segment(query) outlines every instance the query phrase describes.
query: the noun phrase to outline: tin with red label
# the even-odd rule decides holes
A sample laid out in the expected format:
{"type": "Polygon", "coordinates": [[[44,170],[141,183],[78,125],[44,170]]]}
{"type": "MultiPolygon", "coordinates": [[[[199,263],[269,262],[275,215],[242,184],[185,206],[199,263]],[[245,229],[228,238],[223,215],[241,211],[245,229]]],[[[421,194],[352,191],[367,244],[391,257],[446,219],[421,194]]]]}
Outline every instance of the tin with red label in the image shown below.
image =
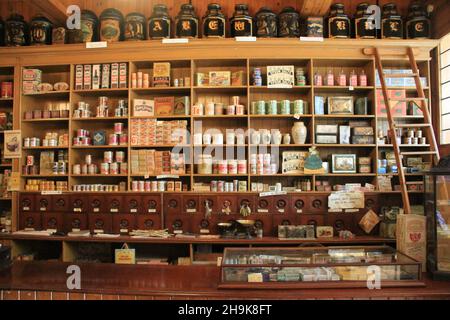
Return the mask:
{"type": "Polygon", "coordinates": [[[26,162],[27,166],[33,166],[34,164],[34,156],[32,155],[28,155],[26,158],[26,162]]]}
{"type": "Polygon", "coordinates": [[[119,164],[116,162],[109,164],[109,171],[111,175],[118,175],[119,173],[119,164]]]}
{"type": "Polygon", "coordinates": [[[109,163],[101,163],[101,168],[100,170],[101,174],[106,175],[110,174],[109,173],[109,163]]]}
{"type": "Polygon", "coordinates": [[[107,163],[112,163],[113,161],[113,159],[114,155],[112,151],[107,151],[105,152],[104,153],[104,162],[107,163]]]}
{"type": "Polygon", "coordinates": [[[12,98],[13,96],[13,83],[11,82],[1,82],[0,88],[1,92],[1,98],[12,98]]]}
{"type": "Polygon", "coordinates": [[[114,133],[119,135],[123,133],[124,124],[122,123],[115,123],[114,126],[114,133]]]}
{"type": "Polygon", "coordinates": [[[107,144],[114,146],[118,145],[119,143],[118,135],[116,134],[110,134],[109,137],[109,143],[107,144]]]}
{"type": "Polygon", "coordinates": [[[115,156],[116,161],[120,163],[125,162],[125,152],[121,151],[116,151],[115,156]]]}
{"type": "Polygon", "coordinates": [[[151,182],[149,181],[145,181],[144,187],[145,191],[146,192],[150,192],[151,190],[151,182]]]}
{"type": "Polygon", "coordinates": [[[128,174],[128,164],[124,162],[122,163],[120,163],[120,174],[128,174]]]}
{"type": "Polygon", "coordinates": [[[132,181],[132,191],[136,192],[137,190],[138,192],[138,188],[139,186],[138,181],[132,181]]]}
{"type": "Polygon", "coordinates": [[[127,145],[128,143],[128,135],[126,134],[121,134],[119,140],[119,144],[122,145],[127,145]]]}

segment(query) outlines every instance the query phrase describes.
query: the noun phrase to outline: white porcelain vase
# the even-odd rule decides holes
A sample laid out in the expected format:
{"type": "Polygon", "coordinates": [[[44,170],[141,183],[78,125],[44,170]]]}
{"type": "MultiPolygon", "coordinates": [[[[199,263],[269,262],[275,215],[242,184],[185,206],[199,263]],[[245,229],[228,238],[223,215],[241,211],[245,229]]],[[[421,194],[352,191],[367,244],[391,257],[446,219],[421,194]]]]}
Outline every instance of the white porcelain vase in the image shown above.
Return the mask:
{"type": "Polygon", "coordinates": [[[292,128],[292,130],[291,132],[293,140],[295,144],[305,144],[307,136],[307,129],[303,122],[295,122],[292,128]]]}

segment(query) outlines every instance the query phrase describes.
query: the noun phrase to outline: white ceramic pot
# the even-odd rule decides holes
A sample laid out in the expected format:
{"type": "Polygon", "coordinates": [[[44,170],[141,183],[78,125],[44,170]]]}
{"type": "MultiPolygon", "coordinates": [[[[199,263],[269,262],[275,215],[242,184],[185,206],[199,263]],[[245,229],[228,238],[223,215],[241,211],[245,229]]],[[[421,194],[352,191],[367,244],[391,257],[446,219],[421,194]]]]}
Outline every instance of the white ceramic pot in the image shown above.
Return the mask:
{"type": "Polygon", "coordinates": [[[291,130],[293,140],[295,144],[305,144],[307,136],[307,129],[303,122],[297,122],[293,124],[292,131],[291,130]]]}

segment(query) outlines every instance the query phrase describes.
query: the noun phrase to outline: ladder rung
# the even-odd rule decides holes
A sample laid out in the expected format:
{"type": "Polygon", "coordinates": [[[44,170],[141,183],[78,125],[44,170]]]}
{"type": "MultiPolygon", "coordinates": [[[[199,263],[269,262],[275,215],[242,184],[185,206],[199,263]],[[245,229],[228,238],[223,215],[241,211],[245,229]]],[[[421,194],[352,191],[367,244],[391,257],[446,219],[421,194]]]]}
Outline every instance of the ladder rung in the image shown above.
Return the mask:
{"type": "Polygon", "coordinates": [[[393,125],[397,128],[423,128],[430,127],[432,126],[428,123],[419,123],[401,124],[397,124],[397,123],[393,125]]]}
{"type": "Polygon", "coordinates": [[[405,78],[418,76],[418,74],[417,73],[413,73],[397,74],[392,74],[384,73],[384,76],[387,78],[405,78]]]}
{"type": "Polygon", "coordinates": [[[433,155],[437,154],[437,151],[414,151],[412,152],[401,152],[400,154],[404,156],[408,156],[421,155],[433,155]]]}

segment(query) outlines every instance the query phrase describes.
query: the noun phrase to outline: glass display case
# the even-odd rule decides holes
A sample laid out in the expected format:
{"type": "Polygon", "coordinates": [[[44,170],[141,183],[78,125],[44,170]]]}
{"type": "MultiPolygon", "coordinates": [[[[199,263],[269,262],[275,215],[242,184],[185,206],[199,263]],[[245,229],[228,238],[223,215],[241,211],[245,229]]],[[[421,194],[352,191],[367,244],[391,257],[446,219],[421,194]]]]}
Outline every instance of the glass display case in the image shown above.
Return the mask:
{"type": "Polygon", "coordinates": [[[282,248],[225,248],[221,268],[221,280],[218,288],[229,289],[252,289],[323,288],[353,288],[373,286],[377,288],[402,286],[423,286],[421,264],[417,261],[387,246],[366,246],[362,247],[326,247],[282,248]]]}
{"type": "Polygon", "coordinates": [[[428,172],[425,176],[425,210],[427,217],[427,269],[432,275],[435,280],[450,280],[450,201],[449,197],[450,183],[450,156],[442,158],[438,165],[428,172]]]}

